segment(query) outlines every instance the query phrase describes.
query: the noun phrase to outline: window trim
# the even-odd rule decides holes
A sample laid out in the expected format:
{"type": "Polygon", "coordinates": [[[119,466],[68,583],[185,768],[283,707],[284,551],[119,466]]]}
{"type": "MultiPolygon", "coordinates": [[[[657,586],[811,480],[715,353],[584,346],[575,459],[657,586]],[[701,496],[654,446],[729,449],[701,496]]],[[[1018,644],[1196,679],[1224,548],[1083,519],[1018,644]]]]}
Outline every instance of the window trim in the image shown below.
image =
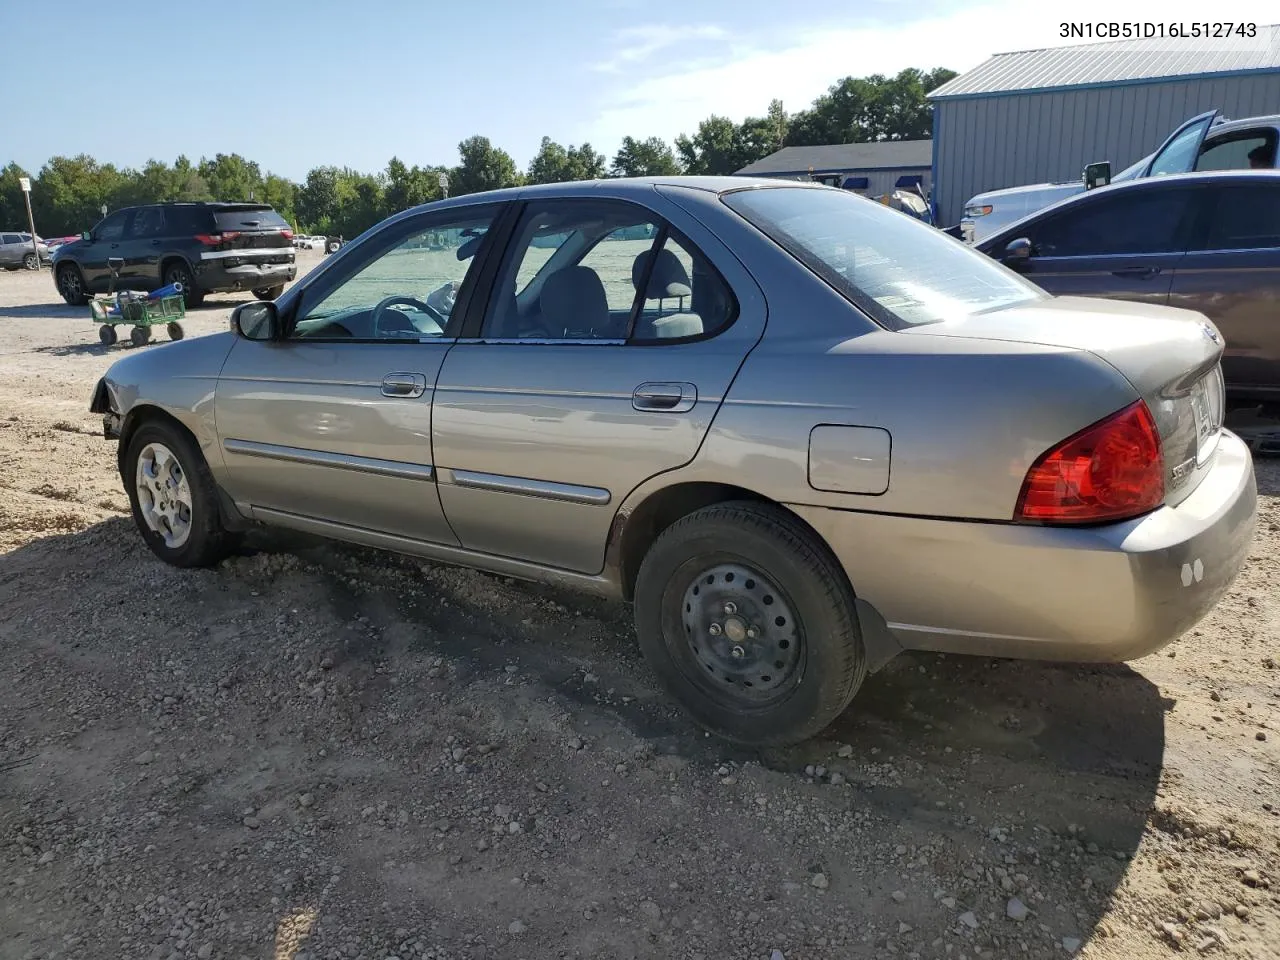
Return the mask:
{"type": "MultiPolygon", "coordinates": [[[[721,335],[736,323],[740,315],[740,302],[736,292],[709,255],[656,210],[635,200],[613,197],[548,197],[525,200],[514,203],[502,251],[494,251],[484,283],[477,283],[477,290],[487,290],[488,295],[481,298],[478,294],[476,307],[455,342],[465,344],[479,344],[537,346],[667,346],[701,342],[721,335]],[[573,204],[620,204],[641,210],[658,228],[649,250],[650,257],[641,286],[636,291],[624,338],[504,338],[483,336],[484,323],[488,320],[489,304],[496,292],[497,275],[507,269],[513,256],[524,251],[515,250],[530,205],[573,204]],[[696,252],[728,294],[727,319],[712,332],[677,338],[634,338],[633,332],[644,305],[643,292],[647,287],[656,258],[652,255],[663,247],[670,237],[692,254],[696,252]]],[[[603,237],[584,251],[574,263],[579,263],[602,241],[603,237]]]]}
{"type": "Polygon", "coordinates": [[[381,224],[374,227],[362,246],[368,245],[362,257],[336,262],[339,266],[331,270],[321,270],[300,290],[289,311],[277,342],[284,344],[392,344],[409,346],[457,342],[471,308],[479,277],[490,259],[499,234],[506,226],[510,203],[490,201],[454,206],[409,217],[394,224],[381,224]],[[415,233],[431,229],[433,225],[485,216],[485,211],[492,211],[492,219],[479,248],[465,274],[447,325],[441,336],[410,338],[295,338],[293,334],[306,309],[321,301],[415,233]]]}

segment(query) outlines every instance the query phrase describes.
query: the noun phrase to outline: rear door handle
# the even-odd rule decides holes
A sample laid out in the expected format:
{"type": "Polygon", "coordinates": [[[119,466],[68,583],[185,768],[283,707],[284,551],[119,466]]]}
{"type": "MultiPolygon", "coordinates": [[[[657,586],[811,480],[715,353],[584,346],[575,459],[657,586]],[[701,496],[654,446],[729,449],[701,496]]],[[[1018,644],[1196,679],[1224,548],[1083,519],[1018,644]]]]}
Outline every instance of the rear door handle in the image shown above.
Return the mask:
{"type": "Polygon", "coordinates": [[[697,391],[694,384],[685,382],[645,382],[634,389],[632,397],[632,405],[634,409],[642,411],[655,411],[673,413],[687,412],[695,405],[697,398],[697,391]]]}
{"type": "Polygon", "coordinates": [[[381,392],[384,396],[402,398],[417,398],[423,395],[426,385],[425,375],[412,373],[391,373],[384,377],[381,384],[381,392]]]}
{"type": "Polygon", "coordinates": [[[1147,279],[1162,273],[1162,268],[1158,267],[1136,267],[1116,270],[1112,271],[1113,275],[1119,277],[1126,277],[1142,279],[1147,279]]]}

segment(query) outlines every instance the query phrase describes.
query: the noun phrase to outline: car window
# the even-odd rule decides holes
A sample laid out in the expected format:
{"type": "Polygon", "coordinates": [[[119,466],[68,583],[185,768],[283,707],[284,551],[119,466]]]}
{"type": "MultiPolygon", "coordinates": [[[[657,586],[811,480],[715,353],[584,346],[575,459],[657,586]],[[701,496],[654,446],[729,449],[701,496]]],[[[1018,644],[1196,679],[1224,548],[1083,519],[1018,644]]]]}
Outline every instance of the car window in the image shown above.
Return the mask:
{"type": "Polygon", "coordinates": [[[495,284],[481,334],[485,339],[625,340],[639,294],[634,280],[637,261],[651,253],[660,227],[655,216],[640,206],[618,201],[560,200],[531,204],[519,224],[495,284]]]}
{"type": "Polygon", "coordinates": [[[1210,250],[1228,250],[1270,248],[1280,248],[1280,185],[1267,184],[1224,187],[1218,192],[1217,201],[1211,216],[1204,247],[1210,250]]]}
{"type": "Polygon", "coordinates": [[[111,215],[101,222],[94,232],[94,239],[100,241],[117,241],[123,237],[128,219],[132,216],[132,211],[122,211],[111,215]]]}
{"type": "Polygon", "coordinates": [[[770,187],[739,190],[724,194],[723,202],[746,219],[882,325],[892,329],[956,319],[1017,304],[1045,299],[1048,295],[992,259],[917,219],[847,191],[797,187],[770,187]]]}
{"type": "Polygon", "coordinates": [[[4,244],[15,244],[20,242],[20,237],[15,234],[2,234],[0,237],[4,244]]]}
{"type": "Polygon", "coordinates": [[[410,234],[389,233],[389,247],[377,251],[351,275],[310,303],[304,300],[290,336],[295,339],[353,340],[417,340],[444,337],[459,292],[475,263],[480,244],[493,219],[489,214],[468,216],[460,211],[457,219],[423,228],[410,226],[410,234]]]}
{"type": "Polygon", "coordinates": [[[1205,117],[1202,121],[1192,124],[1174,138],[1155,159],[1149,172],[1149,176],[1189,172],[1193,167],[1201,138],[1212,122],[1212,117],[1205,117]]]}
{"type": "Polygon", "coordinates": [[[1191,196],[1188,190],[1147,189],[1093,197],[1049,215],[1027,230],[1036,257],[1096,256],[1180,251],[1184,249],[1182,225],[1188,212],[1191,196]]]}
{"type": "Polygon", "coordinates": [[[1259,150],[1262,157],[1268,154],[1267,146],[1274,140],[1274,134],[1269,137],[1264,131],[1222,140],[1205,146],[1196,162],[1195,171],[1250,169],[1251,165],[1250,155],[1259,150]]]}
{"type": "Polygon", "coordinates": [[[164,219],[162,209],[158,207],[145,207],[136,211],[129,232],[129,238],[148,238],[158,236],[162,233],[164,219]]]}
{"type": "Polygon", "coordinates": [[[644,298],[632,329],[632,341],[658,341],[710,335],[722,329],[736,316],[736,302],[727,284],[702,253],[688,241],[668,234],[651,265],[647,254],[635,266],[634,286],[644,290],[644,298]]]}

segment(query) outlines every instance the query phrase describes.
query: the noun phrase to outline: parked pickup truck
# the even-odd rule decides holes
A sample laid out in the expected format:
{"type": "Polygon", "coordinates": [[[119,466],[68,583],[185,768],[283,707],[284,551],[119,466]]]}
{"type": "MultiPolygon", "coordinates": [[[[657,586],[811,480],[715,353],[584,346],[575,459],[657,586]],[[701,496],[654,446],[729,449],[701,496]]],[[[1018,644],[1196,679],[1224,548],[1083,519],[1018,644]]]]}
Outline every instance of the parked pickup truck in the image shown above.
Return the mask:
{"type": "Polygon", "coordinates": [[[1101,177],[1095,175],[1096,186],[1165,174],[1252,168],[1275,169],[1277,162],[1277,143],[1280,139],[1280,116],[1253,117],[1234,121],[1220,117],[1217,109],[1192,117],[1174,131],[1157,150],[1113,176],[1109,176],[1109,164],[1091,164],[1079,180],[1060,183],[1043,183],[990,191],[976,195],[967,202],[961,224],[961,236],[966,242],[975,243],[993,235],[1012,223],[1051,205],[1090,188],[1089,172],[1104,167],[1101,177]]]}

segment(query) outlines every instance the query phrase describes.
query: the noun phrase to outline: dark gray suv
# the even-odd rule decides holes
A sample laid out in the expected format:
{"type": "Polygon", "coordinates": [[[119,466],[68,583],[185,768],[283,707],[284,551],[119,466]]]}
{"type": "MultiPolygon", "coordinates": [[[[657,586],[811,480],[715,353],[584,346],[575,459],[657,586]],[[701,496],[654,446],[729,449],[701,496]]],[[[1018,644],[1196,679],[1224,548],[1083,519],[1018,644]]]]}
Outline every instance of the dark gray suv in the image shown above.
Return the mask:
{"type": "Polygon", "coordinates": [[[1183,174],[1145,178],[1096,189],[1067,199],[1019,221],[975,245],[977,249],[1005,263],[1051,294],[1112,298],[1188,308],[1205,313],[1217,326],[1226,341],[1222,364],[1227,394],[1232,400],[1280,402],[1280,170],[1257,170],[1183,174]]]}
{"type": "Polygon", "coordinates": [[[53,255],[53,275],[59,292],[69,304],[84,305],[92,294],[106,291],[111,281],[109,259],[124,260],[116,286],[121,289],[152,290],[178,281],[183,287],[187,306],[198,306],[207,293],[248,290],[261,300],[274,300],[297,274],[291,226],[270,205],[250,203],[166,203],[120,209],[112,213],[77,240],[59,247],[53,255]]]}
{"type": "Polygon", "coordinates": [[[33,252],[30,232],[2,232],[0,236],[0,267],[11,271],[23,268],[36,271],[41,264],[49,262],[50,252],[44,243],[37,238],[37,249],[33,252]]]}

